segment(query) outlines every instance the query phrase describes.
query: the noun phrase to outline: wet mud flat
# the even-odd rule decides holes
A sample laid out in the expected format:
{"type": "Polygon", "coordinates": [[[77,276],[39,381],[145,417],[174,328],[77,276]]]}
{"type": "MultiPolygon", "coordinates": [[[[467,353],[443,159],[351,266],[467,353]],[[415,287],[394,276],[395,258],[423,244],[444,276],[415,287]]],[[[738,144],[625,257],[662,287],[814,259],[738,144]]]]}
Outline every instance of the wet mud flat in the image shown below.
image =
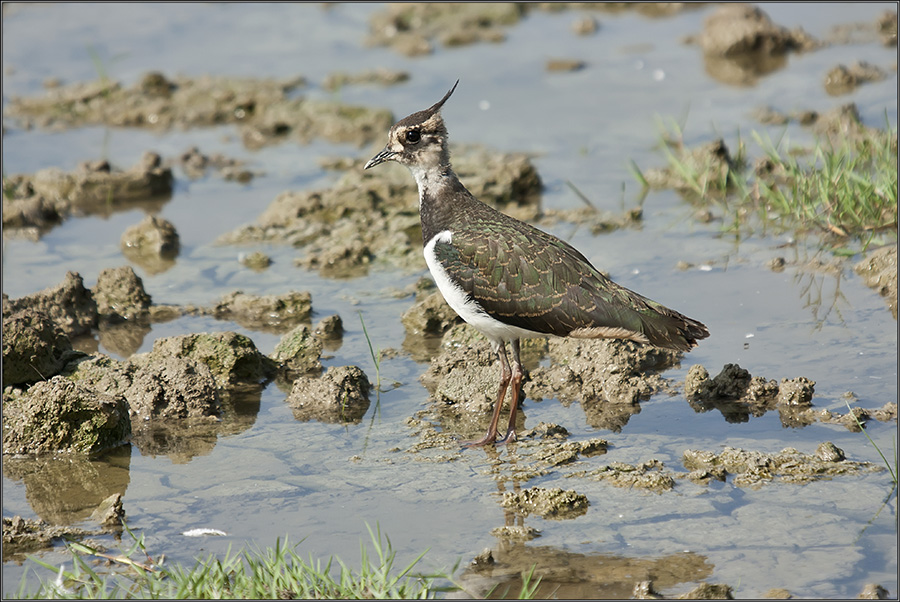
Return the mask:
{"type": "MultiPolygon", "coordinates": [[[[3,295],[3,475],[34,491],[59,489],[72,475],[49,468],[48,456],[71,456],[86,494],[68,509],[56,499],[36,511],[44,521],[4,516],[4,561],[60,542],[60,537],[93,537],[117,532],[128,509],[127,464],[120,456],[131,445],[146,457],[166,456],[182,463],[212,452],[218,439],[254,429],[264,389],[277,387],[296,421],[338,424],[358,429],[382,394],[371,368],[340,361],[342,327],[357,316],[318,314],[308,289],[270,296],[227,290],[211,305],[176,305],[150,296],[132,266],[103,269],[93,289],[75,272],[41,292],[15,299],[3,295]],[[192,332],[156,339],[150,352],[136,353],[155,326],[195,315],[282,337],[272,353],[263,355],[251,337],[235,332],[192,332]],[[94,338],[125,361],[97,352],[94,338]],[[101,469],[98,454],[119,458],[101,469]]],[[[801,373],[777,380],[752,375],[735,363],[705,367],[680,354],[627,342],[555,340],[524,341],[526,411],[521,418],[522,441],[488,457],[481,473],[499,482],[495,501],[508,523],[491,531],[499,544],[474,557],[459,579],[474,592],[485,592],[498,584],[517,592],[523,567],[536,563],[543,569],[543,591],[592,598],[598,590],[615,597],[734,597],[734,584],[708,583],[714,569],[703,555],[684,553],[643,560],[572,553],[539,544],[541,531],[525,523],[539,518],[544,529],[582,518],[605,501],[595,495],[597,483],[641,495],[675,498],[726,485],[752,490],[809,485],[885,472],[884,466],[854,458],[824,436],[806,454],[788,445],[775,452],[739,448],[685,449],[678,462],[649,455],[639,462],[605,461],[611,449],[627,444],[628,424],[650,397],[668,395],[683,400],[697,413],[719,412],[730,425],[771,414],[791,430],[825,424],[850,431],[897,420],[896,400],[843,413],[816,396],[814,381],[801,373]],[[543,400],[583,409],[585,423],[604,436],[573,437],[565,425],[528,420],[529,409],[543,400]],[[596,581],[596,563],[608,568],[613,587],[596,581]],[[683,365],[688,369],[683,383],[666,376],[683,365]]],[[[50,85],[44,97],[12,99],[3,114],[20,128],[60,131],[100,124],[160,132],[232,124],[246,149],[318,139],[361,146],[381,140],[394,118],[385,110],[298,97],[305,80],[173,76],[154,70],[130,87],[108,81],[50,85]]],[[[221,235],[216,244],[244,249],[263,243],[297,248],[296,271],[349,282],[375,272],[411,274],[421,270],[421,239],[413,181],[403,169],[364,173],[357,158],[322,157],[321,168],[340,174],[329,188],[283,191],[253,222],[221,235]]],[[[171,270],[183,258],[177,227],[155,213],[178,197],[176,174],[199,178],[213,174],[239,186],[265,176],[265,170],[195,147],[168,158],[150,150],[132,167],[94,158],[70,172],[52,169],[4,177],[3,235],[37,241],[72,218],[143,209],[148,218],[121,234],[122,255],[149,277],[171,270]]],[[[406,417],[407,438],[389,452],[411,463],[440,466],[470,461],[458,443],[484,431],[496,390],[496,359],[480,334],[462,324],[426,277],[402,293],[409,306],[399,318],[406,338],[394,356],[418,362],[425,405],[406,417]]],[[[644,216],[640,205],[609,212],[589,207],[555,211],[541,207],[542,179],[531,156],[460,144],[452,149],[460,177],[477,197],[510,214],[545,228],[571,222],[594,234],[643,228],[644,216]]],[[[775,25],[761,9],[723,7],[706,20],[704,30],[688,42],[701,48],[706,67],[724,82],[753,82],[784,66],[787,52],[811,52],[835,42],[775,25]]],[[[373,17],[370,45],[390,44],[405,55],[425,55],[440,47],[500,42],[529,9],[511,5],[487,16],[472,4],[455,16],[457,25],[448,29],[441,8],[393,7],[373,17]]],[[[872,250],[856,261],[835,259],[827,269],[858,274],[896,317],[896,242],[872,250]]],[[[822,84],[828,94],[846,93],[879,77],[875,69],[837,67],[822,84]]],[[[395,85],[408,80],[406,72],[377,71],[355,74],[333,73],[322,86],[395,85]]],[[[697,150],[693,160],[709,168],[708,180],[724,177],[734,165],[726,147],[715,144],[697,150]]],[[[829,132],[853,130],[852,110],[816,121],[829,132]]],[[[662,168],[650,176],[652,187],[681,189],[677,175],[662,168]]],[[[886,18],[869,28],[885,44],[897,44],[886,18]]],[[[273,270],[266,254],[248,257],[247,269],[273,270]]],[[[871,583],[860,594],[877,598],[885,589],[871,583]]],[[[771,597],[805,592],[770,590],[771,597]]],[[[771,269],[801,269],[784,261],[771,269]]],[[[606,13],[587,11],[594,23],[606,13]]],[[[591,33],[587,20],[577,30],[591,33]]]]}

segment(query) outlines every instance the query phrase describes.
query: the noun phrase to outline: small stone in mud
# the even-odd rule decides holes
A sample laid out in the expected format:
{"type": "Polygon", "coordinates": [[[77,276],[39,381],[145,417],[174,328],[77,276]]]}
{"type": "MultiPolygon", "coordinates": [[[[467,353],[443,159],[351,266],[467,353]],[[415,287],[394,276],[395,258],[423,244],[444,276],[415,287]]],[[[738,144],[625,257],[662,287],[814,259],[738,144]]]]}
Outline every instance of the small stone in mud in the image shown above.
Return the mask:
{"type": "Polygon", "coordinates": [[[344,331],[341,317],[337,313],[323,318],[317,322],[313,329],[314,334],[321,339],[330,340],[341,339],[344,331]]]}
{"type": "Polygon", "coordinates": [[[781,405],[807,407],[812,406],[811,401],[814,394],[815,386],[815,382],[805,377],[799,377],[792,379],[782,379],[778,390],[777,403],[781,405]]]}
{"type": "Polygon", "coordinates": [[[113,318],[129,320],[148,315],[151,299],[144,289],[142,279],[136,275],[133,269],[127,265],[117,268],[107,268],[101,271],[93,291],[94,298],[97,304],[98,314],[106,319],[113,318]]]}
{"type": "Polygon", "coordinates": [[[551,59],[547,61],[545,68],[547,72],[571,72],[578,71],[584,68],[586,65],[584,61],[573,59],[551,59]]]}
{"type": "Polygon", "coordinates": [[[98,320],[97,305],[90,290],[84,287],[82,276],[75,272],[67,272],[64,281],[58,286],[45,289],[37,293],[13,300],[9,300],[4,293],[3,300],[3,317],[24,309],[29,308],[40,311],[49,317],[70,337],[91,333],[91,329],[97,326],[98,320]]]}
{"type": "Polygon", "coordinates": [[[884,297],[892,314],[896,320],[898,314],[897,307],[898,273],[897,244],[882,247],[869,253],[867,257],[854,266],[854,271],[863,278],[867,286],[874,289],[884,297]]]}
{"type": "Polygon", "coordinates": [[[512,510],[524,516],[536,514],[546,519],[571,519],[586,513],[589,503],[586,496],[571,490],[563,490],[559,488],[546,489],[537,487],[519,491],[505,492],[501,501],[501,506],[512,510]]]}
{"type": "Polygon", "coordinates": [[[257,271],[261,271],[269,267],[272,263],[271,259],[267,254],[257,251],[246,255],[242,255],[240,258],[240,263],[249,268],[257,271]]]}
{"type": "Polygon", "coordinates": [[[595,34],[599,28],[599,22],[593,17],[588,15],[580,17],[572,23],[572,29],[575,34],[581,36],[586,36],[595,34]]]}
{"type": "Polygon", "coordinates": [[[677,597],[677,599],[723,600],[734,600],[732,588],[725,584],[719,584],[701,583],[690,591],[677,597]]]}
{"type": "Polygon", "coordinates": [[[364,372],[356,366],[329,367],[322,376],[317,378],[301,376],[295,380],[286,401],[291,408],[296,419],[301,421],[316,420],[323,422],[359,423],[369,407],[369,394],[370,384],[364,372]]]}
{"type": "Polygon", "coordinates": [[[877,599],[881,600],[890,598],[889,592],[879,584],[870,583],[865,585],[863,589],[857,597],[859,599],[877,599]]]}
{"type": "Polygon", "coordinates": [[[529,541],[541,536],[540,530],[527,525],[505,525],[507,526],[498,527],[491,529],[490,534],[495,537],[505,540],[518,541],[529,541]]]}
{"type": "Polygon", "coordinates": [[[2,381],[4,387],[24,383],[30,383],[48,379],[58,373],[65,366],[66,357],[72,350],[71,342],[62,330],[45,313],[32,309],[24,309],[3,319],[2,381]]]}
{"type": "Polygon", "coordinates": [[[471,567],[477,570],[492,567],[495,563],[491,548],[485,548],[480,554],[476,555],[470,563],[471,567]]]}
{"type": "Polygon", "coordinates": [[[845,453],[831,442],[822,442],[817,448],[815,453],[817,457],[826,462],[839,462],[845,460],[845,453]]]}
{"type": "Polygon", "coordinates": [[[14,391],[3,399],[3,454],[72,453],[93,453],[123,444],[131,432],[128,405],[122,396],[112,396],[73,382],[62,376],[55,376],[48,380],[37,383],[24,392],[14,391]]]}
{"type": "Polygon", "coordinates": [[[784,270],[786,263],[785,258],[780,256],[771,259],[766,264],[769,269],[776,272],[780,272],[784,270]]]}
{"type": "Polygon", "coordinates": [[[319,360],[323,349],[322,343],[313,333],[309,326],[302,324],[296,327],[279,341],[270,357],[273,360],[293,372],[302,373],[317,373],[321,371],[322,366],[319,360]]]}
{"type": "Polygon", "coordinates": [[[125,514],[123,506],[121,493],[114,493],[102,501],[92,514],[90,518],[105,527],[117,527],[122,526],[125,514]]]}
{"type": "Polygon", "coordinates": [[[521,434],[521,438],[535,438],[561,440],[568,438],[569,434],[568,430],[563,426],[551,423],[539,422],[534,428],[521,434]]]}
{"type": "Polygon", "coordinates": [[[653,586],[651,581],[642,581],[635,584],[632,593],[632,597],[635,599],[649,599],[654,600],[663,599],[663,596],[654,590],[653,586]]]}
{"type": "Polygon", "coordinates": [[[130,260],[145,268],[151,273],[159,273],[172,266],[180,248],[180,243],[178,234],[173,224],[167,220],[149,214],[139,223],[126,229],[120,240],[120,245],[125,256],[130,260]]]}

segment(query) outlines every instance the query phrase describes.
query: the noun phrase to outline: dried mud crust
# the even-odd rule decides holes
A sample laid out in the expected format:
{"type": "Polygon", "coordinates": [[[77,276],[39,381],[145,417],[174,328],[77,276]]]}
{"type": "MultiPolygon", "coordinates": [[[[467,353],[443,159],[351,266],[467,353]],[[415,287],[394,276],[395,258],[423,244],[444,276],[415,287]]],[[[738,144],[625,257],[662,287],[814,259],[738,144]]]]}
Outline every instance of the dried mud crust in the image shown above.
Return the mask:
{"type": "Polygon", "coordinates": [[[335,102],[292,97],[291,93],[306,84],[301,76],[282,80],[204,76],[195,78],[180,76],[169,78],[158,72],[149,72],[130,88],[108,80],[67,85],[49,90],[44,98],[11,97],[4,115],[25,128],[36,127],[58,129],[99,125],[161,129],[203,127],[231,124],[239,125],[241,139],[248,148],[257,148],[289,138],[305,142],[321,137],[333,142],[368,143],[380,136],[393,124],[392,114],[386,110],[346,105],[335,102]]]}

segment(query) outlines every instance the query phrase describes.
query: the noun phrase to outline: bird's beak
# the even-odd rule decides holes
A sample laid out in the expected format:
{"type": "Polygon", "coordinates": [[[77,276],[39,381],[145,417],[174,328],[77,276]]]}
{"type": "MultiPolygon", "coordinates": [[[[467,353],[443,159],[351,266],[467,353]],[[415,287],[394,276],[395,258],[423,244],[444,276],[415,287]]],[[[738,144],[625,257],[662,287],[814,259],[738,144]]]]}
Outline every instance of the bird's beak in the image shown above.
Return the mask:
{"type": "Polygon", "coordinates": [[[387,147],[386,147],[366,163],[363,169],[368,169],[375,166],[387,161],[394,160],[394,158],[397,153],[387,147]]]}

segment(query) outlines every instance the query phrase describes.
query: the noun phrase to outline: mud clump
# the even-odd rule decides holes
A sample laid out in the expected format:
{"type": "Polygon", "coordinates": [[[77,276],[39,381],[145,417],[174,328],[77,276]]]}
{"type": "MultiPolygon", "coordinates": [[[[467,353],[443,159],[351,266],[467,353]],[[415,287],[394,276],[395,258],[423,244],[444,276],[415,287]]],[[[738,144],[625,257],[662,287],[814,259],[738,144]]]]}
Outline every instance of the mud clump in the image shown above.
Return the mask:
{"type": "Polygon", "coordinates": [[[533,487],[529,489],[504,493],[501,502],[502,507],[510,509],[524,517],[534,513],[545,519],[562,520],[575,518],[586,513],[589,505],[587,497],[572,490],[563,490],[559,488],[546,489],[537,487],[533,487]]]}
{"type": "Polygon", "coordinates": [[[695,411],[702,412],[717,408],[729,423],[747,422],[751,416],[762,416],[768,411],[777,409],[783,425],[787,427],[807,426],[821,417],[812,409],[812,400],[815,389],[815,382],[805,377],[783,378],[780,383],[758,376],[754,377],[746,370],[735,364],[726,364],[718,375],[712,379],[704,366],[695,365],[690,368],[686,377],[684,389],[686,398],[695,411]]]}
{"type": "Polygon", "coordinates": [[[733,589],[725,584],[719,584],[701,583],[689,591],[681,595],[677,596],[677,599],[722,600],[734,600],[733,589]]]}
{"type": "MultiPolygon", "coordinates": [[[[540,467],[555,467],[573,463],[581,456],[589,457],[606,453],[609,444],[605,439],[593,438],[583,441],[569,441],[563,442],[553,441],[561,435],[547,435],[551,440],[542,441],[535,452],[528,455],[530,460],[540,467]]],[[[551,425],[557,428],[547,432],[553,432],[559,429],[566,430],[556,425],[551,425]]],[[[528,437],[530,433],[524,433],[523,438],[528,437]]],[[[536,429],[540,429],[540,423],[536,429]]]]}
{"type": "Polygon", "coordinates": [[[727,447],[719,454],[706,451],[686,450],[683,455],[683,465],[689,470],[722,470],[735,475],[734,485],[744,487],[757,487],[776,479],[781,482],[794,483],[806,483],[846,474],[858,474],[862,472],[877,472],[885,469],[871,463],[846,460],[843,451],[828,441],[818,447],[815,454],[804,454],[793,448],[786,448],[776,454],[770,454],[727,447]]]}
{"type": "Polygon", "coordinates": [[[100,505],[95,509],[91,516],[92,520],[105,527],[118,527],[122,526],[125,515],[121,493],[115,493],[102,501],[100,505]]]}
{"type": "Polygon", "coordinates": [[[436,335],[442,335],[452,326],[462,321],[445,301],[440,291],[434,291],[416,303],[401,315],[401,322],[406,330],[407,336],[436,335]]]}
{"type": "Polygon", "coordinates": [[[635,465],[619,462],[614,462],[604,467],[590,471],[582,471],[566,475],[572,477],[584,477],[607,482],[617,487],[629,489],[642,489],[659,493],[671,490],[675,485],[675,481],[671,473],[663,470],[663,464],[654,459],[635,465]]]}
{"type": "Polygon", "coordinates": [[[8,394],[4,391],[3,410],[3,454],[52,453],[94,453],[123,444],[131,432],[131,423],[127,404],[124,397],[105,394],[71,381],[61,376],[55,376],[49,380],[37,383],[24,392],[13,390],[8,394]]]}
{"type": "Polygon", "coordinates": [[[898,275],[897,244],[879,248],[871,253],[863,260],[854,266],[854,271],[863,278],[867,286],[876,290],[885,300],[894,318],[897,319],[897,289],[898,275]]]}
{"type": "Polygon", "coordinates": [[[139,265],[151,274],[161,273],[173,266],[180,249],[180,241],[179,236],[173,224],[164,219],[148,215],[139,223],[125,230],[121,238],[120,243],[123,254],[131,261],[139,265]]]}
{"type": "Polygon", "coordinates": [[[866,62],[857,62],[849,67],[839,65],[831,69],[825,76],[824,87],[829,95],[836,96],[850,93],[861,84],[883,80],[886,76],[885,72],[879,68],[866,62]]]}
{"type": "Polygon", "coordinates": [[[270,356],[271,360],[279,364],[283,370],[293,373],[303,374],[318,373],[323,369],[320,359],[323,348],[323,343],[313,332],[309,326],[302,324],[296,327],[282,338],[270,356]]]}
{"type": "Polygon", "coordinates": [[[724,5],[705,20],[703,32],[687,41],[697,43],[703,52],[707,72],[720,81],[731,84],[742,85],[752,84],[759,77],[786,66],[785,54],[791,51],[805,51],[817,48],[820,44],[800,28],[791,31],[773,23],[767,14],[757,7],[742,4],[724,5]]]}
{"type": "Polygon", "coordinates": [[[125,362],[117,362],[100,354],[75,363],[69,376],[73,381],[85,384],[99,391],[115,392],[128,400],[136,431],[144,427],[146,422],[158,419],[212,417],[220,413],[220,399],[216,381],[208,366],[195,360],[171,357],[156,357],[151,359],[148,354],[143,354],[125,362]]]}
{"type": "Polygon", "coordinates": [[[2,521],[3,561],[5,562],[42,549],[51,547],[54,543],[61,542],[69,538],[80,538],[90,535],[90,531],[76,527],[55,525],[51,525],[43,520],[25,519],[18,515],[13,517],[3,517],[2,521]]]}
{"type": "Polygon", "coordinates": [[[271,257],[266,254],[258,251],[246,255],[242,255],[239,260],[241,264],[255,271],[260,272],[268,268],[272,263],[271,257]]]}
{"type": "Polygon", "coordinates": [[[97,306],[98,313],[102,318],[113,321],[122,320],[131,320],[148,317],[152,298],[145,292],[142,279],[136,275],[132,268],[127,266],[117,268],[107,268],[101,271],[96,284],[92,292],[97,306]]]}
{"type": "Polygon", "coordinates": [[[57,324],[67,336],[72,337],[90,333],[91,329],[97,326],[98,320],[97,305],[90,290],[84,287],[82,276],[74,272],[68,272],[60,286],[51,287],[37,293],[13,300],[3,294],[3,318],[24,309],[32,309],[42,312],[57,324]]]}
{"type": "Polygon", "coordinates": [[[148,151],[132,168],[123,171],[114,169],[105,161],[83,163],[78,169],[72,172],[64,172],[55,168],[42,169],[32,175],[15,175],[4,179],[3,214],[3,224],[5,228],[29,230],[26,234],[35,239],[73,213],[105,215],[137,201],[170,195],[173,187],[173,176],[170,169],[162,166],[160,156],[148,151]]]}
{"type": "Polygon", "coordinates": [[[293,291],[283,295],[258,296],[247,294],[242,291],[235,291],[223,297],[212,309],[212,314],[218,319],[226,319],[235,321],[248,329],[279,332],[285,332],[301,322],[309,321],[312,309],[312,301],[310,293],[293,291]]]}
{"type": "Polygon", "coordinates": [[[3,339],[2,366],[3,386],[31,383],[50,378],[60,372],[72,350],[71,342],[62,330],[45,313],[32,309],[24,309],[3,319],[3,339]]]}
{"type": "Polygon", "coordinates": [[[487,341],[482,341],[474,347],[459,347],[443,351],[439,356],[433,359],[427,371],[422,375],[421,380],[430,393],[445,429],[466,437],[472,436],[486,427],[486,418],[491,414],[496,397],[499,384],[499,370],[496,355],[491,349],[487,341]]]}
{"type": "Polygon", "coordinates": [[[294,381],[292,389],[286,400],[298,421],[316,420],[331,423],[359,423],[369,407],[369,394],[370,384],[364,372],[356,366],[329,367],[322,376],[317,378],[301,376],[294,381]]]}
{"type": "Polygon", "coordinates": [[[548,341],[550,367],[540,366],[530,372],[530,377],[524,388],[525,394],[535,400],[556,397],[564,402],[579,400],[585,412],[589,424],[597,428],[606,428],[618,432],[631,415],[639,411],[637,404],[665,386],[665,381],[658,373],[677,364],[681,357],[681,353],[626,341],[607,339],[590,340],[565,338],[553,338],[548,341]]]}
{"type": "Polygon", "coordinates": [[[253,342],[246,336],[233,332],[220,332],[183,335],[158,339],[150,353],[144,357],[140,356],[133,358],[134,362],[151,364],[171,358],[192,360],[207,367],[215,380],[218,388],[223,389],[236,384],[258,383],[272,374],[274,366],[268,358],[259,353],[253,342]]]}
{"type": "Polygon", "coordinates": [[[196,147],[192,147],[179,156],[174,163],[180,166],[189,179],[195,180],[204,177],[209,170],[215,170],[223,179],[246,184],[250,182],[256,174],[243,166],[243,162],[236,159],[228,158],[221,154],[205,155],[196,147]]]}

